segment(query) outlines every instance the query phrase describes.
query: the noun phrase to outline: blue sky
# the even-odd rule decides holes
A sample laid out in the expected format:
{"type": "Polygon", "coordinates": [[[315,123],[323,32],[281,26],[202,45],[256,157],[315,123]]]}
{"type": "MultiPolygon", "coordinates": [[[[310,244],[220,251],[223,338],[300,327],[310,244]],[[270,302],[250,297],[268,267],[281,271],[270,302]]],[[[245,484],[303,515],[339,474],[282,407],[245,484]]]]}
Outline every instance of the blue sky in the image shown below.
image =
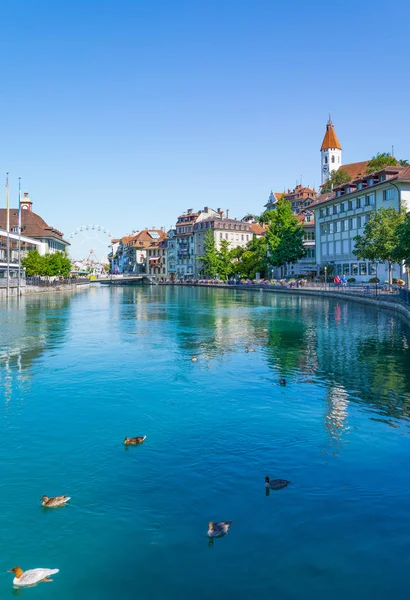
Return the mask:
{"type": "Polygon", "coordinates": [[[3,0],[0,45],[2,81],[0,89],[0,163],[4,172],[10,171],[11,193],[17,196],[17,177],[21,175],[24,189],[29,191],[36,211],[67,235],[75,228],[90,223],[102,224],[118,236],[146,226],[170,226],[185,208],[217,207],[230,208],[232,216],[242,217],[246,212],[261,212],[271,189],[292,188],[302,175],[304,184],[320,184],[320,147],[329,110],[343,148],[343,162],[363,161],[379,151],[389,151],[394,143],[396,157],[410,159],[410,82],[408,77],[410,9],[408,1],[399,0],[390,7],[383,2],[299,2],[203,0],[180,1],[74,0],[65,3],[39,0],[3,0]]]}

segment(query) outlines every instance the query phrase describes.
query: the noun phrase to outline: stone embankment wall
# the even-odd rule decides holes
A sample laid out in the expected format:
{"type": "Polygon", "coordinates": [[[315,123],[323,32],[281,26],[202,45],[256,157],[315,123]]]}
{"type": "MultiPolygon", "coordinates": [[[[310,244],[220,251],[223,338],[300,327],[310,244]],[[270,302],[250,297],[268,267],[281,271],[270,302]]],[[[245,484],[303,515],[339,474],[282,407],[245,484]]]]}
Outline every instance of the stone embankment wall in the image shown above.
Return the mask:
{"type": "MultiPolygon", "coordinates": [[[[89,288],[89,284],[65,284],[57,286],[31,286],[33,285],[22,286],[20,289],[20,295],[24,296],[29,295],[41,293],[66,292],[75,292],[84,290],[89,288]]],[[[18,290],[17,286],[15,287],[9,287],[9,297],[14,297],[18,296],[18,290]]],[[[0,290],[0,300],[7,298],[7,289],[2,287],[0,290]]]]}
{"type": "Polygon", "coordinates": [[[330,298],[342,301],[351,301],[389,310],[404,315],[410,323],[410,306],[395,296],[388,297],[385,293],[380,299],[373,296],[368,297],[352,292],[348,290],[341,292],[312,288],[308,289],[304,288],[283,288],[258,285],[246,286],[248,285],[230,285],[220,284],[216,285],[200,284],[195,284],[195,287],[204,287],[230,289],[237,289],[247,291],[257,291],[261,290],[266,293],[290,294],[302,296],[308,296],[330,298]]]}

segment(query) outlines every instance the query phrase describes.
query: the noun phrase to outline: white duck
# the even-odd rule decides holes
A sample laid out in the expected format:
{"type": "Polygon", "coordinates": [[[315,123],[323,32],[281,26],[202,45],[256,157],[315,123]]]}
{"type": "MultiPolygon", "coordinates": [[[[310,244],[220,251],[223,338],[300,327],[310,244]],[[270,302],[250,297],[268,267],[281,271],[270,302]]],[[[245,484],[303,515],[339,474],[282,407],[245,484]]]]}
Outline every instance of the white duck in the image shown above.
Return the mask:
{"type": "Polygon", "coordinates": [[[231,526],[232,522],[233,521],[214,522],[210,521],[208,527],[208,529],[207,536],[212,538],[215,537],[221,537],[228,533],[229,527],[231,526]]]}
{"type": "Polygon", "coordinates": [[[15,578],[13,580],[13,585],[22,587],[25,586],[31,586],[36,584],[42,581],[47,582],[53,581],[49,577],[59,572],[59,569],[38,568],[24,571],[18,566],[8,571],[8,572],[12,572],[15,574],[15,578]]]}

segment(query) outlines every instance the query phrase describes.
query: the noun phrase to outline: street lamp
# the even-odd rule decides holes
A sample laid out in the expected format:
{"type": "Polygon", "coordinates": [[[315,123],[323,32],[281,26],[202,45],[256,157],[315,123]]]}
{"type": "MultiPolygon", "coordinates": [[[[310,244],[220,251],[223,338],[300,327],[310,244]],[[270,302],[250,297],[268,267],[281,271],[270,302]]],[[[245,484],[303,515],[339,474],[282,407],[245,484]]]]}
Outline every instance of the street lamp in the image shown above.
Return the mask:
{"type": "Polygon", "coordinates": [[[324,270],[325,282],[325,290],[327,287],[327,266],[324,266],[324,270]]]}

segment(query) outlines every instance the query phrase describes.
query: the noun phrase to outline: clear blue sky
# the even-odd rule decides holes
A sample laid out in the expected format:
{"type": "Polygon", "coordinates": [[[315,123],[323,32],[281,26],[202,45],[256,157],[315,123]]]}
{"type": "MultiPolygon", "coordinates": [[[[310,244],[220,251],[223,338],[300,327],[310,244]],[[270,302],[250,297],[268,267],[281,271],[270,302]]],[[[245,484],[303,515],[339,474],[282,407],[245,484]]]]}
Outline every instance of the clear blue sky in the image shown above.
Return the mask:
{"type": "Polygon", "coordinates": [[[367,159],[378,151],[389,151],[394,143],[396,156],[410,159],[409,1],[399,0],[390,5],[383,2],[301,2],[201,0],[178,1],[96,0],[45,1],[41,0],[2,0],[1,11],[0,162],[3,172],[10,171],[11,193],[17,196],[16,185],[18,175],[31,195],[35,211],[67,234],[86,223],[102,224],[118,236],[145,226],[170,226],[185,208],[229,207],[233,216],[241,217],[248,212],[260,212],[270,192],[293,186],[302,174],[304,184],[320,184],[320,147],[329,110],[342,145],[344,163],[367,159]]]}

